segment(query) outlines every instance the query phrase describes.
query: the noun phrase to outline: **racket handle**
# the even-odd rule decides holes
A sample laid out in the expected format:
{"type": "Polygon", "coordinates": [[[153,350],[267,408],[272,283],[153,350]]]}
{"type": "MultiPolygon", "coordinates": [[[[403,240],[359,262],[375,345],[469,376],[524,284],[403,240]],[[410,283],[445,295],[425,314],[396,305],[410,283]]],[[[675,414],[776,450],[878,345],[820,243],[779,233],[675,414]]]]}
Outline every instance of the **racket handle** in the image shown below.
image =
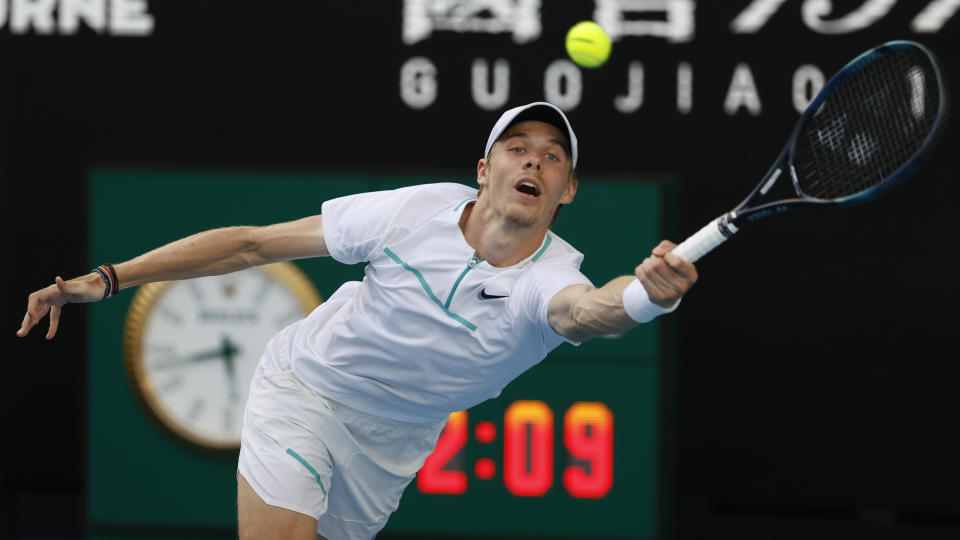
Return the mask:
{"type": "Polygon", "coordinates": [[[712,221],[674,248],[672,252],[690,262],[695,262],[725,241],[737,231],[736,227],[729,223],[727,213],[712,221]]]}

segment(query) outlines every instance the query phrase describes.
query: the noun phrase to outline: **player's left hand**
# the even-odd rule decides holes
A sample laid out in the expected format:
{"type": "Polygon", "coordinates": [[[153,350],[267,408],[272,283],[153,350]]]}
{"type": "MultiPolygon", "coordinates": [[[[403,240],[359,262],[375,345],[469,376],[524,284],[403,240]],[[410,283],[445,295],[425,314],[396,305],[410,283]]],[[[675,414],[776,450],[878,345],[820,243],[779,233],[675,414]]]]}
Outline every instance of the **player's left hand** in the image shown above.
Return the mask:
{"type": "Polygon", "coordinates": [[[55,279],[55,283],[43,289],[34,292],[29,295],[27,310],[20,329],[16,332],[18,337],[25,337],[40,320],[49,313],[50,323],[45,339],[52,339],[55,335],[58,328],[62,306],[67,303],[78,303],[93,302],[99,300],[103,297],[103,284],[97,274],[92,274],[67,281],[58,276],[55,279]]]}
{"type": "Polygon", "coordinates": [[[692,263],[670,252],[677,246],[672,242],[663,239],[652,251],[651,256],[646,258],[635,270],[636,277],[644,287],[651,302],[665,309],[670,309],[694,284],[698,278],[697,270],[692,263]]]}

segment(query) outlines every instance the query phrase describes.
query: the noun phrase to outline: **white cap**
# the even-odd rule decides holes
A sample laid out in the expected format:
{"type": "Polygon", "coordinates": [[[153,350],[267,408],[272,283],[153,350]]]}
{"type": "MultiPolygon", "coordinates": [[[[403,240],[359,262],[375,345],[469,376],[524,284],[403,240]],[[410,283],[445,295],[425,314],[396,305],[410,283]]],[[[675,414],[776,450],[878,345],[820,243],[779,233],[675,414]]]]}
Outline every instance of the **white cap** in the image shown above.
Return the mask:
{"type": "Polygon", "coordinates": [[[503,113],[494,126],[487,141],[484,156],[488,157],[493,145],[511,125],[519,121],[534,120],[543,122],[553,125],[566,135],[570,146],[573,168],[577,166],[578,154],[578,143],[572,127],[563,112],[556,106],[547,102],[535,102],[510,109],[503,113]]]}

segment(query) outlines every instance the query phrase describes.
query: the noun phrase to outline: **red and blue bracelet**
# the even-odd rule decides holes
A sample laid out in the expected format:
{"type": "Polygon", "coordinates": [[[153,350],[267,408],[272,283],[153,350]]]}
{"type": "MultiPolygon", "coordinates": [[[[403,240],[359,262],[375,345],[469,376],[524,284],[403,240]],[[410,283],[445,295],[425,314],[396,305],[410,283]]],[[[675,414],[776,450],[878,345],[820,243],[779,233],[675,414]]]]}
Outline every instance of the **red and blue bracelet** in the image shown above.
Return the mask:
{"type": "Polygon", "coordinates": [[[102,299],[108,298],[117,292],[118,292],[119,288],[118,280],[112,264],[107,263],[99,266],[92,270],[99,274],[105,283],[105,291],[102,299]]]}

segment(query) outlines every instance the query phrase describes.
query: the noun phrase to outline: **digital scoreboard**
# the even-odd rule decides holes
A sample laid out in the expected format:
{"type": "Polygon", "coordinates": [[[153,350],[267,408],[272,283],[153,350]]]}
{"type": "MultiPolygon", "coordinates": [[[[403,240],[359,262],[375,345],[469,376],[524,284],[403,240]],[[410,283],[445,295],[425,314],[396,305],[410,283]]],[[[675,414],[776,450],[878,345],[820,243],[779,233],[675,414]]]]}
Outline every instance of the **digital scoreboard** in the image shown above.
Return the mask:
{"type": "MultiPolygon", "coordinates": [[[[514,496],[540,497],[546,494],[554,484],[555,419],[551,407],[542,400],[520,400],[511,402],[503,414],[502,430],[502,480],[507,491],[514,496]]],[[[563,486],[569,495],[579,498],[604,498],[613,485],[613,414],[604,402],[574,402],[564,414],[561,428],[563,445],[572,462],[563,469],[563,486]]],[[[482,420],[470,425],[467,410],[451,414],[448,426],[440,438],[437,447],[417,476],[417,488],[422,493],[462,495],[467,491],[468,475],[462,470],[446,470],[446,466],[465,446],[471,437],[480,444],[496,443],[498,427],[494,421],[482,420]]],[[[496,458],[480,457],[474,462],[473,473],[477,479],[490,480],[498,474],[496,458]]]]}
{"type": "Polygon", "coordinates": [[[400,506],[385,531],[431,533],[451,538],[460,535],[595,538],[657,538],[660,525],[659,489],[661,480],[659,438],[660,391],[656,363],[638,359],[607,362],[600,358],[590,360],[548,359],[513,382],[498,398],[452,415],[435,451],[404,493],[400,506]]]}

